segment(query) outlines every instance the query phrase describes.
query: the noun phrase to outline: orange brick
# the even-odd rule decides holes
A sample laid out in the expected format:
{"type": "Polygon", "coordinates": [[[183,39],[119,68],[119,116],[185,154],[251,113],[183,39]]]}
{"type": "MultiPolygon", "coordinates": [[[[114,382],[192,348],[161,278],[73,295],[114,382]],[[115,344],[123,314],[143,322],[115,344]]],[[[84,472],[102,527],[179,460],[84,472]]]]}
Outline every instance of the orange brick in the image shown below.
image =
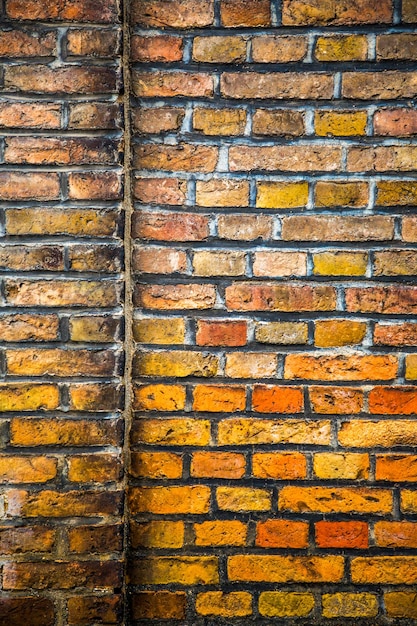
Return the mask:
{"type": "Polygon", "coordinates": [[[232,592],[228,594],[216,591],[197,594],[196,603],[196,610],[198,614],[206,616],[239,617],[247,616],[252,614],[252,597],[250,593],[244,592],[232,592]]]}
{"type": "Polygon", "coordinates": [[[237,555],[228,557],[228,575],[230,581],[280,583],[293,582],[297,583],[334,582],[341,582],[343,577],[344,559],[340,556],[310,556],[246,555],[237,555]]]}
{"type": "Polygon", "coordinates": [[[133,515],[146,512],[163,515],[168,514],[198,514],[207,513],[209,509],[210,488],[203,486],[177,486],[163,487],[160,486],[156,487],[151,487],[131,488],[129,496],[130,509],[133,515]]]}
{"type": "Polygon", "coordinates": [[[376,522],[374,528],[376,545],[381,547],[396,548],[417,548],[417,524],[414,522],[401,521],[403,522],[383,522],[376,522]]]}
{"type": "Polygon", "coordinates": [[[274,453],[257,453],[253,454],[252,465],[252,471],[254,476],[258,478],[270,479],[287,480],[301,479],[306,478],[307,470],[306,458],[302,453],[294,452],[276,452],[274,453]]]}
{"type": "Polygon", "coordinates": [[[350,381],[373,380],[388,380],[393,379],[397,376],[398,364],[397,357],[389,355],[355,355],[347,356],[343,355],[337,356],[330,355],[322,356],[314,356],[294,354],[286,356],[284,377],[288,379],[304,378],[312,380],[335,381],[333,380],[350,381]]]}
{"type": "Polygon", "coordinates": [[[279,503],[278,507],[280,511],[285,510],[296,512],[348,513],[361,513],[390,514],[392,510],[392,492],[388,490],[360,487],[353,488],[311,487],[300,487],[286,486],[281,489],[279,496],[279,503]]]}
{"type": "Polygon", "coordinates": [[[254,411],[265,413],[300,413],[303,409],[303,393],[301,388],[297,387],[288,387],[260,385],[255,385],[253,390],[252,399],[252,407],[254,411]]]}
{"type": "Polygon", "coordinates": [[[246,402],[246,391],[244,387],[240,386],[225,386],[203,385],[195,385],[193,396],[193,410],[201,412],[227,412],[244,411],[246,402]]]}
{"type": "Polygon", "coordinates": [[[308,522],[295,521],[275,519],[271,519],[264,522],[258,522],[256,528],[256,545],[260,547],[269,548],[308,548],[308,522]]]}
{"type": "Polygon", "coordinates": [[[245,474],[246,464],[245,458],[242,454],[217,452],[195,452],[192,457],[191,466],[191,476],[199,478],[223,478],[234,479],[241,478],[245,474]]]}
{"type": "Polygon", "coordinates": [[[184,542],[184,523],[171,521],[158,521],[160,520],[142,523],[132,522],[130,528],[130,539],[134,548],[178,549],[182,547],[184,542]]]}
{"type": "Polygon", "coordinates": [[[360,413],[363,408],[363,391],[359,389],[342,387],[320,387],[310,386],[309,391],[310,401],[314,412],[320,414],[353,414],[360,413]]]}
{"type": "Polygon", "coordinates": [[[131,452],[131,463],[130,472],[132,476],[139,478],[164,479],[177,479],[182,477],[182,457],[176,454],[167,452],[131,452]]]}
{"type": "Polygon", "coordinates": [[[368,526],[366,522],[358,521],[333,522],[325,521],[320,521],[315,524],[315,540],[318,547],[323,548],[354,549],[364,549],[368,548],[368,526]]]}
{"type": "Polygon", "coordinates": [[[216,520],[203,522],[199,524],[194,524],[195,544],[199,546],[245,546],[247,539],[247,525],[240,521],[234,520],[223,520],[215,521],[216,520]]]}
{"type": "Polygon", "coordinates": [[[134,407],[136,410],[151,411],[177,411],[185,409],[185,387],[178,385],[167,385],[162,384],[158,385],[148,385],[138,386],[134,388],[134,407]]]}
{"type": "Polygon", "coordinates": [[[271,495],[270,491],[263,489],[259,489],[247,487],[217,487],[216,492],[216,497],[219,509],[233,511],[266,511],[270,509],[271,505],[271,495]]]}
{"type": "Polygon", "coordinates": [[[417,482],[417,455],[409,455],[377,455],[376,460],[375,478],[378,480],[396,482],[417,482]]]}
{"type": "Polygon", "coordinates": [[[242,346],[246,345],[247,339],[247,321],[223,320],[199,320],[197,323],[196,344],[202,346],[242,346]]]}

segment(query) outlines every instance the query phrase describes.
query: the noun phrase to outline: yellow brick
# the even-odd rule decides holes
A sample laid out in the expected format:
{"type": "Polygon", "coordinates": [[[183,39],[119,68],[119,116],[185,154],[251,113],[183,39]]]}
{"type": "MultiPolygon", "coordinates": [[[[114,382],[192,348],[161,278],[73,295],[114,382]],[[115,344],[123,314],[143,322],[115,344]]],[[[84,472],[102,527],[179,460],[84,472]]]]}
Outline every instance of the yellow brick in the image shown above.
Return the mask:
{"type": "Polygon", "coordinates": [[[130,537],[133,548],[148,548],[171,549],[182,548],[184,541],[184,523],[171,521],[153,521],[146,523],[139,523],[133,522],[131,526],[130,537]]]}
{"type": "Polygon", "coordinates": [[[193,48],[193,60],[198,62],[215,63],[230,63],[238,61],[244,61],[246,56],[246,40],[242,37],[228,36],[195,37],[193,48]]]}
{"type": "Polygon", "coordinates": [[[283,592],[269,591],[260,593],[259,602],[259,611],[261,615],[268,617],[300,617],[307,616],[313,609],[315,605],[314,597],[311,593],[291,592],[283,592]]]}
{"type": "Polygon", "coordinates": [[[209,444],[210,440],[210,421],[206,420],[180,419],[153,419],[151,420],[140,420],[137,427],[134,431],[133,439],[135,443],[139,443],[156,444],[168,446],[172,445],[187,446],[205,446],[209,444]]]}
{"type": "Polygon", "coordinates": [[[256,206],[259,208],[293,208],[306,206],[308,199],[308,182],[302,182],[287,183],[281,182],[260,182],[257,187],[257,195],[256,206]]]}
{"type": "Polygon", "coordinates": [[[0,412],[9,411],[30,411],[43,409],[50,410],[58,408],[59,404],[59,391],[57,386],[50,384],[46,384],[32,385],[20,383],[14,384],[6,384],[0,384],[0,412]]]}
{"type": "Polygon", "coordinates": [[[136,356],[134,363],[134,371],[136,375],[145,376],[158,376],[181,377],[197,376],[204,377],[211,377],[216,375],[218,370],[218,359],[213,355],[206,354],[190,351],[168,351],[164,352],[144,352],[136,356]]]}
{"type": "Polygon", "coordinates": [[[357,135],[362,136],[366,134],[367,115],[365,111],[348,112],[334,111],[320,111],[315,113],[315,130],[317,135],[322,136],[330,135],[331,136],[353,136],[357,135]]]}
{"type": "Polygon", "coordinates": [[[151,411],[155,410],[162,411],[177,411],[185,409],[186,394],[185,387],[178,385],[162,385],[147,385],[139,386],[134,389],[134,408],[137,410],[151,411]]]}
{"type": "Polygon", "coordinates": [[[367,60],[367,39],[366,35],[341,35],[343,36],[319,37],[316,44],[315,55],[318,61],[340,61],[367,60]]]}
{"type": "Polygon", "coordinates": [[[343,617],[354,618],[375,617],[378,613],[378,601],[375,595],[368,593],[338,593],[334,594],[324,594],[322,598],[323,616],[327,618],[343,617]]]}
{"type": "Polygon", "coordinates": [[[271,494],[268,490],[245,487],[218,487],[216,493],[218,505],[221,510],[240,511],[265,511],[270,509],[271,505],[271,494]]]}
{"type": "Polygon", "coordinates": [[[340,582],[344,575],[344,558],[340,556],[293,556],[244,554],[246,555],[236,555],[228,557],[228,575],[230,581],[255,582],[270,582],[274,583],[291,582],[340,582]]]}
{"type": "Polygon", "coordinates": [[[199,108],[194,111],[193,120],[194,130],[198,131],[210,136],[217,135],[225,136],[232,135],[239,135],[244,133],[246,122],[246,111],[239,109],[222,109],[218,110],[206,108],[199,108]]]}
{"type": "Polygon", "coordinates": [[[133,327],[134,339],[140,343],[175,345],[183,344],[185,339],[185,321],[181,318],[144,318],[142,319],[134,320],[133,327]]]}
{"type": "Polygon", "coordinates": [[[156,585],[161,584],[177,584],[185,586],[200,584],[218,584],[219,580],[218,565],[218,558],[209,556],[186,556],[182,557],[157,557],[138,560],[131,576],[131,580],[132,584],[156,585]]]}
{"type": "Polygon", "coordinates": [[[368,202],[368,184],[365,182],[338,182],[320,181],[316,183],[315,192],[315,202],[318,207],[335,207],[339,206],[354,207],[366,207],[368,202]]]}
{"type": "Polygon", "coordinates": [[[316,322],[315,329],[315,345],[319,347],[328,347],[350,345],[358,344],[362,342],[366,333],[366,322],[357,322],[349,320],[327,320],[316,322]]]}
{"type": "Polygon", "coordinates": [[[367,454],[333,453],[318,453],[314,455],[314,472],[317,477],[321,479],[363,480],[369,478],[369,458],[367,454]]]}
{"type": "Polygon", "coordinates": [[[405,378],[408,380],[417,380],[417,355],[411,354],[413,355],[407,355],[406,358],[406,371],[405,378]]]}
{"type": "Polygon", "coordinates": [[[367,253],[357,252],[322,252],[313,255],[314,269],[314,274],[328,276],[363,276],[366,272],[368,256],[367,253]]]}
{"type": "Polygon", "coordinates": [[[247,526],[243,522],[235,520],[213,520],[194,525],[195,539],[195,544],[201,546],[245,546],[247,538],[247,526]]]}
{"type": "Polygon", "coordinates": [[[222,252],[212,251],[195,251],[193,259],[193,266],[194,274],[198,276],[240,276],[245,274],[246,265],[245,258],[245,253],[234,251],[226,251],[222,252]]]}
{"type": "Polygon", "coordinates": [[[129,496],[131,514],[146,512],[163,515],[168,514],[200,514],[209,512],[210,494],[210,489],[205,486],[195,485],[195,486],[151,487],[131,488],[129,496]]]}
{"type": "Polygon", "coordinates": [[[223,593],[219,591],[211,591],[213,592],[199,593],[196,600],[196,611],[201,615],[209,616],[236,617],[244,617],[252,614],[252,597],[250,593],[244,592],[239,592],[223,593]]]}

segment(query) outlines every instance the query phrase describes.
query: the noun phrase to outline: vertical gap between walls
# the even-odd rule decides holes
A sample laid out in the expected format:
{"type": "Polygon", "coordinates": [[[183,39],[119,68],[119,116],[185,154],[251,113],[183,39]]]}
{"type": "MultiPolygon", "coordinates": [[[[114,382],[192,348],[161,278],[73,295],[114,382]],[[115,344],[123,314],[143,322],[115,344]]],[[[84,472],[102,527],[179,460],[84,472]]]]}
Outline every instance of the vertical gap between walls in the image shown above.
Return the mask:
{"type": "Polygon", "coordinates": [[[130,462],[130,435],[132,420],[132,364],[134,351],[133,332],[133,307],[132,246],[132,238],[131,229],[133,209],[132,191],[131,156],[131,107],[130,103],[131,91],[130,56],[130,0],[123,0],[122,17],[123,46],[122,51],[122,86],[124,118],[124,155],[123,159],[124,177],[124,196],[123,200],[124,218],[124,249],[125,263],[124,286],[125,290],[124,307],[124,330],[125,334],[124,345],[125,354],[124,377],[125,402],[123,415],[124,421],[124,437],[123,454],[124,476],[123,484],[124,498],[123,524],[124,532],[124,540],[123,561],[125,570],[123,580],[123,626],[129,624],[129,606],[127,590],[126,575],[128,556],[129,534],[129,513],[127,501],[127,493],[130,462]]]}

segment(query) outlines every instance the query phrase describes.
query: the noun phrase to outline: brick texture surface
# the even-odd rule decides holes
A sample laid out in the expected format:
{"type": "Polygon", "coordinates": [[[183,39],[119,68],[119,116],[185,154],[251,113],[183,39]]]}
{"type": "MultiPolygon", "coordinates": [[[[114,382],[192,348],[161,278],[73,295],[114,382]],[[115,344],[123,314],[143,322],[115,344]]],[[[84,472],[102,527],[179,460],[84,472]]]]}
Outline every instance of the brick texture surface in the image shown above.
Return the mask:
{"type": "Polygon", "coordinates": [[[387,626],[416,623],[417,565],[417,424],[417,324],[416,113],[417,3],[413,0],[118,0],[3,0],[0,10],[0,283],[0,623],[15,626],[158,626],[202,626],[255,624],[387,626]]]}

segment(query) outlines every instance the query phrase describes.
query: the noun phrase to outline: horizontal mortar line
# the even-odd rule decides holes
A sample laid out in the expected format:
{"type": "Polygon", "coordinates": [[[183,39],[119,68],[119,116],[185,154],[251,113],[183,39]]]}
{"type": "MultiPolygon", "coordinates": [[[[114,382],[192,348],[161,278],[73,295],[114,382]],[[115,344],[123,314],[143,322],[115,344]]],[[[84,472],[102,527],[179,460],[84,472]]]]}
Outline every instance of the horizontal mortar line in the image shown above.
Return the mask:
{"type": "MultiPolygon", "coordinates": [[[[284,133],[279,136],[257,134],[249,137],[244,135],[212,135],[208,136],[194,131],[180,133],[170,133],[162,135],[157,134],[143,137],[134,137],[133,146],[163,146],[173,148],[185,143],[195,146],[204,145],[212,145],[218,147],[221,141],[221,146],[236,147],[250,147],[301,146],[306,147],[311,146],[361,148],[402,147],[416,148],[416,139],[412,136],[399,138],[364,135],[352,136],[330,137],[313,134],[303,134],[298,136],[290,137],[284,133]]],[[[349,174],[355,174],[352,170],[349,174]]]]}
{"type": "MultiPolygon", "coordinates": [[[[201,73],[209,72],[214,73],[248,73],[253,72],[263,74],[300,72],[300,79],[303,74],[316,73],[326,74],[334,76],[337,72],[350,73],[362,73],[371,71],[375,74],[386,71],[392,71],[412,74],[415,70],[410,68],[410,63],[415,62],[415,58],[407,59],[379,59],[375,61],[370,60],[332,61],[322,62],[315,60],[308,61],[298,60],[286,62],[256,62],[252,61],[226,62],[218,61],[208,62],[193,60],[186,62],[181,60],[172,62],[154,61],[150,62],[132,61],[131,65],[132,71],[148,69],[152,73],[162,70],[177,71],[189,71],[201,73]]],[[[72,66],[76,62],[70,63],[67,58],[65,66],[72,66]]],[[[109,64],[109,68],[114,66],[109,64]]]]}
{"type": "Polygon", "coordinates": [[[28,173],[52,173],[65,174],[65,172],[87,174],[91,172],[101,172],[105,173],[110,172],[114,172],[122,174],[123,170],[117,162],[106,164],[89,163],[77,165],[65,164],[59,165],[51,163],[52,164],[29,164],[23,163],[19,164],[15,163],[0,163],[0,171],[7,172],[18,172],[23,174],[28,173]]]}
{"type": "Polygon", "coordinates": [[[228,107],[235,108],[242,108],[251,110],[254,106],[273,110],[277,109],[300,110],[307,109],[317,111],[336,111],[347,108],[347,104],[351,104],[349,112],[353,113],[361,110],[377,107],[377,109],[387,107],[409,109],[412,98],[355,100],[329,99],[322,100],[312,99],[274,99],[270,98],[264,101],[260,99],[235,99],[219,96],[216,100],[212,98],[193,96],[174,96],[170,97],[156,96],[145,97],[141,96],[132,96],[132,112],[141,109],[141,105],[146,105],[157,110],[167,106],[178,106],[186,104],[197,106],[204,105],[211,109],[228,107]]]}
{"type": "Polygon", "coordinates": [[[0,248],[9,246],[16,247],[27,245],[35,250],[43,245],[51,246],[52,245],[58,245],[70,250],[76,247],[81,246],[89,249],[91,246],[116,248],[116,250],[122,250],[122,242],[120,238],[116,238],[107,237],[99,238],[93,235],[79,235],[73,238],[70,233],[68,234],[63,233],[58,235],[54,234],[34,235],[30,235],[30,233],[21,234],[7,234],[0,239],[0,248]]]}
{"type": "Polygon", "coordinates": [[[402,172],[394,170],[381,172],[370,171],[352,172],[341,172],[340,168],[328,171],[318,170],[313,172],[310,170],[287,170],[278,168],[269,170],[261,169],[242,169],[229,171],[197,172],[186,170],[166,171],[167,176],[165,176],[165,170],[155,169],[146,169],[135,170],[139,174],[139,178],[149,178],[153,177],[162,178],[193,177],[193,179],[207,181],[213,179],[232,178],[248,180],[248,176],[255,177],[262,177],[262,181],[269,177],[277,176],[284,177],[288,174],[288,177],[295,176],[306,176],[318,178],[333,178],[351,180],[355,181],[372,179],[378,182],[388,179],[400,180],[405,183],[408,180],[413,180],[417,178],[417,162],[416,169],[412,171],[406,171],[402,172]],[[404,176],[399,178],[401,172],[404,176]]]}
{"type": "MultiPolygon", "coordinates": [[[[132,34],[149,35],[179,36],[190,38],[197,36],[205,37],[216,36],[263,36],[298,35],[326,36],[335,34],[340,35],[364,34],[369,35],[371,27],[374,34],[379,35],[408,33],[415,34],[415,28],[412,24],[372,23],[374,24],[352,24],[339,25],[335,24],[317,25],[307,25],[291,26],[283,25],[275,26],[227,27],[210,25],[200,28],[183,29],[169,26],[160,30],[155,26],[148,26],[135,23],[131,25],[132,34]]],[[[52,22],[36,22],[36,25],[40,24],[50,28],[52,22]]],[[[71,22],[63,24],[57,22],[56,26],[75,26],[71,22]]],[[[77,29],[81,26],[77,23],[77,29]]],[[[106,25],[101,24],[101,28],[106,25]]]]}
{"type": "MultiPolygon", "coordinates": [[[[178,241],[164,241],[149,239],[136,239],[134,249],[139,251],[145,247],[153,249],[179,250],[191,253],[204,251],[216,253],[234,251],[252,255],[261,252],[285,252],[316,253],[344,251],[353,252],[384,252],[391,253],[397,250],[417,252],[416,243],[409,243],[398,240],[364,242],[348,241],[341,242],[335,241],[314,241],[304,242],[304,247],[300,249],[300,243],[294,240],[288,241],[284,240],[256,241],[250,247],[244,248],[240,245],[241,241],[235,241],[219,239],[215,237],[210,237],[205,240],[196,242],[178,241]]],[[[325,276],[333,280],[341,274],[314,274],[309,275],[319,278],[325,276]]],[[[157,276],[162,274],[156,272],[145,273],[157,276]]],[[[277,276],[271,274],[267,279],[272,279],[277,276]]],[[[278,217],[291,217],[295,215],[291,214],[287,216],[282,215],[278,217]]],[[[306,213],[301,213],[296,216],[311,215],[306,213]]],[[[142,274],[141,270],[136,270],[135,274],[142,274]]],[[[208,277],[220,277],[214,273],[208,277]]],[[[230,276],[238,280],[240,275],[230,276]]],[[[397,274],[391,274],[391,278],[397,276],[397,274]]],[[[281,276],[281,278],[291,278],[288,276],[281,276]]],[[[368,214],[362,217],[373,217],[368,214]]],[[[174,273],[178,275],[183,275],[179,272],[174,273]]],[[[339,215],[340,220],[344,217],[339,215]]],[[[363,278],[367,277],[364,272],[363,278]]],[[[360,279],[361,275],[355,277],[360,279]]],[[[220,275],[223,280],[225,277],[220,275]]],[[[183,274],[189,276],[192,274],[183,274]]]]}
{"type": "Polygon", "coordinates": [[[121,130],[114,129],[78,130],[65,127],[53,129],[47,128],[33,128],[25,129],[11,128],[8,130],[2,125],[0,139],[6,140],[11,137],[28,137],[32,139],[60,139],[64,140],[71,139],[86,139],[93,140],[99,138],[107,139],[109,142],[113,140],[122,139],[123,134],[121,130]]]}

